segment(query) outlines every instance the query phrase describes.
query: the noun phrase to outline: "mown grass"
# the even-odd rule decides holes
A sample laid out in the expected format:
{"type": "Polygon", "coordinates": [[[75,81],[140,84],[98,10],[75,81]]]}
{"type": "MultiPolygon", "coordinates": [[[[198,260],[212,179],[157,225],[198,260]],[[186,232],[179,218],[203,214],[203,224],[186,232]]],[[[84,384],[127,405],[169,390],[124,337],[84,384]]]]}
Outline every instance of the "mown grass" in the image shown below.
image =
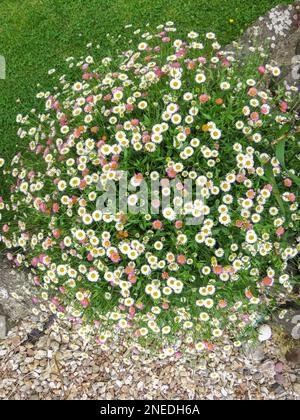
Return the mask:
{"type": "Polygon", "coordinates": [[[278,3],[292,3],[288,0],[257,0],[246,2],[239,0],[108,0],[2,0],[0,19],[0,54],[6,58],[6,80],[0,80],[0,156],[9,157],[17,150],[17,142],[15,116],[20,112],[25,112],[35,106],[35,95],[37,82],[47,88],[47,70],[54,67],[59,70],[65,58],[71,55],[78,57],[83,53],[86,44],[91,41],[101,44],[101,53],[108,54],[104,39],[107,33],[121,33],[125,24],[131,23],[138,27],[142,28],[148,23],[156,25],[172,19],[181,33],[194,29],[203,34],[207,30],[215,31],[223,44],[237,38],[241,32],[259,16],[278,3]]]}

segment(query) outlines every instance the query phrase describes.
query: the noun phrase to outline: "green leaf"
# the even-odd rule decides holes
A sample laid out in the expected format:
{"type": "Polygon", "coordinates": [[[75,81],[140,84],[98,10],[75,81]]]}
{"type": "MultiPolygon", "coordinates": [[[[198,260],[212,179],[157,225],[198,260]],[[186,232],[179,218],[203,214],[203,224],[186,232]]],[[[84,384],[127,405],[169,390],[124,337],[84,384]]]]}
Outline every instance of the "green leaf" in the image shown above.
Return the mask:
{"type": "Polygon", "coordinates": [[[276,157],[278,160],[280,164],[284,169],[285,167],[285,141],[287,140],[281,140],[283,141],[279,141],[276,145],[276,147],[275,154],[276,152],[276,157]]]}
{"type": "Polygon", "coordinates": [[[208,121],[209,119],[209,121],[213,119],[211,115],[207,113],[200,111],[201,115],[204,116],[208,121]]]}
{"type": "Polygon", "coordinates": [[[287,169],[285,165],[285,149],[286,139],[282,139],[284,140],[279,141],[276,145],[275,153],[278,160],[282,168],[286,171],[288,175],[296,184],[296,185],[300,186],[300,178],[287,169]]]}
{"type": "Polygon", "coordinates": [[[284,215],[285,215],[285,207],[282,199],[280,193],[275,177],[273,173],[273,165],[272,167],[271,163],[267,163],[264,168],[265,171],[265,175],[268,181],[271,185],[273,187],[273,191],[276,199],[281,210],[284,215]]]}

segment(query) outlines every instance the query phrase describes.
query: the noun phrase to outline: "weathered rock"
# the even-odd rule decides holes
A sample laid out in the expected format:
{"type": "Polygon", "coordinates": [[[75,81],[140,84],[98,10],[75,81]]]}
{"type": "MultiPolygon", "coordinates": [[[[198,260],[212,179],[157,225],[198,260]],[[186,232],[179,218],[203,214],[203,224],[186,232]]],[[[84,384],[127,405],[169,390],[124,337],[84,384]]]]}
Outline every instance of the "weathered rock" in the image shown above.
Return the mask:
{"type": "Polygon", "coordinates": [[[284,79],[286,84],[289,86],[296,85],[299,89],[300,83],[300,28],[298,27],[296,31],[291,33],[287,36],[278,41],[276,48],[271,55],[272,60],[280,65],[282,73],[281,75],[281,79],[284,79]]]}
{"type": "Polygon", "coordinates": [[[247,343],[243,345],[243,349],[245,356],[247,356],[250,360],[254,361],[259,362],[264,360],[266,356],[265,355],[264,349],[263,345],[255,345],[247,344],[247,343]]]}
{"type": "Polygon", "coordinates": [[[274,362],[270,360],[266,360],[266,361],[262,363],[259,369],[261,373],[262,373],[264,377],[268,378],[272,378],[274,377],[276,372],[275,371],[275,367],[274,362]]]}
{"type": "Polygon", "coordinates": [[[5,316],[0,316],[0,339],[5,339],[6,337],[7,330],[6,325],[6,320],[5,316]]]}
{"type": "Polygon", "coordinates": [[[300,88],[300,1],[298,0],[292,4],[286,5],[278,5],[263,16],[259,18],[247,29],[243,35],[237,42],[234,42],[226,48],[231,50],[239,57],[246,60],[250,48],[256,48],[259,50],[263,48],[268,51],[267,57],[261,59],[270,64],[275,63],[280,66],[282,72],[281,77],[288,86],[294,85],[300,88]]]}
{"type": "Polygon", "coordinates": [[[297,347],[287,352],[285,357],[288,362],[295,364],[300,364],[300,347],[297,347]]]}
{"type": "Polygon", "coordinates": [[[0,261],[0,315],[6,316],[8,318],[8,322],[13,324],[26,317],[32,314],[33,305],[32,300],[33,293],[32,291],[33,287],[31,282],[29,279],[27,274],[20,270],[14,269],[9,262],[1,258],[0,261]]]}
{"type": "Polygon", "coordinates": [[[276,312],[273,316],[273,320],[275,321],[277,326],[279,326],[287,332],[292,338],[296,340],[300,339],[300,306],[294,305],[294,306],[288,309],[284,317],[278,316],[280,315],[276,312]]]}
{"type": "Polygon", "coordinates": [[[294,391],[297,396],[300,396],[300,383],[295,383],[293,387],[294,391]]]}
{"type": "Polygon", "coordinates": [[[299,0],[292,4],[278,5],[272,9],[263,16],[259,17],[245,32],[240,43],[245,45],[257,47],[258,46],[264,47],[266,42],[269,41],[269,46],[271,50],[277,50],[278,42],[280,42],[284,39],[289,37],[292,33],[296,31],[299,26],[299,8],[300,4],[299,0]]]}
{"type": "Polygon", "coordinates": [[[299,319],[298,321],[294,327],[292,329],[291,334],[292,338],[296,339],[296,340],[300,339],[300,324],[299,319]]]}

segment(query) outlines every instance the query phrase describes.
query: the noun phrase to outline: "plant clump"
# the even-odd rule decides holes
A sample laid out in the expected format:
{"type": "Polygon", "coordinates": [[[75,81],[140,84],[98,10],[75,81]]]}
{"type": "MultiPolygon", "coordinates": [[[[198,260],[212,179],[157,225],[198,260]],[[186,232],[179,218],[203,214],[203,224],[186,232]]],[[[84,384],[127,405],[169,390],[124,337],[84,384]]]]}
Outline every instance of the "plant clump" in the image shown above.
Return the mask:
{"type": "MultiPolygon", "coordinates": [[[[100,346],[108,350],[110,340],[124,333],[139,345],[155,342],[165,356],[182,349],[193,352],[210,350],[233,342],[237,347],[245,337],[252,336],[256,325],[268,316],[275,305],[291,294],[295,280],[288,269],[297,255],[296,239],[299,179],[293,166],[296,162],[297,90],[276,85],[276,93],[268,88],[270,81],[280,75],[279,67],[266,64],[257,52],[250,54],[246,64],[241,67],[233,55],[223,52],[213,32],[201,36],[194,31],[181,38],[171,21],[152,32],[137,30],[130,34],[127,51],[100,59],[98,50],[77,62],[68,57],[68,74],[57,78],[55,70],[50,71],[57,84],[52,91],[42,91],[37,94],[43,104],[41,110],[18,116],[19,151],[11,162],[0,161],[4,179],[9,183],[9,191],[0,200],[1,240],[8,258],[18,266],[30,268],[37,292],[35,314],[51,311],[59,319],[79,323],[78,334],[85,337],[94,334],[100,346]],[[122,196],[128,206],[128,212],[118,208],[106,212],[98,203],[111,183],[118,184],[127,175],[129,188],[122,196]],[[201,195],[201,199],[187,188],[187,180],[201,195]],[[149,193],[152,183],[158,186],[149,193]],[[161,206],[168,199],[169,206],[161,206]]],[[[116,197],[119,202],[121,191],[116,187],[116,197]]]]}

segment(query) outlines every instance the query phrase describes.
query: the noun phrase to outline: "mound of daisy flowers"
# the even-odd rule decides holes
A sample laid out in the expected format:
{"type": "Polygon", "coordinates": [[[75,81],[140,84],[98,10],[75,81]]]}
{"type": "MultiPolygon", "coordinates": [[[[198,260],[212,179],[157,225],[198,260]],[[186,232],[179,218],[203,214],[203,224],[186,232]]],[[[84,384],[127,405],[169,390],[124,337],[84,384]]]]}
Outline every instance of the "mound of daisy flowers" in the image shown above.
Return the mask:
{"type": "Polygon", "coordinates": [[[7,256],[16,266],[30,268],[37,292],[33,299],[36,304],[35,313],[54,313],[58,319],[76,323],[79,336],[94,335],[100,346],[107,350],[111,339],[123,336],[141,346],[152,345],[167,356],[179,351],[206,351],[233,343],[237,346],[248,337],[253,337],[256,326],[293,292],[292,268],[297,253],[296,238],[298,177],[295,170],[297,89],[286,89],[276,82],[280,68],[263,63],[264,54],[255,51],[242,66],[232,53],[224,53],[213,32],[202,36],[193,31],[180,38],[173,23],[158,26],[153,33],[127,28],[130,48],[111,57],[101,57],[99,50],[76,63],[73,57],[67,58],[68,74],[57,77],[55,70],[48,72],[55,81],[54,90],[37,93],[41,103],[27,115],[19,115],[18,152],[11,162],[0,161],[3,178],[8,187],[0,199],[1,241],[7,256]],[[160,189],[151,199],[152,210],[103,212],[96,203],[109,181],[119,181],[125,172],[129,178],[130,190],[126,195],[129,205],[138,205],[140,184],[159,180],[160,189]],[[201,190],[202,198],[183,202],[186,180],[191,180],[201,190]],[[161,209],[162,197],[169,197],[172,205],[161,209]],[[176,198],[172,198],[171,180],[175,180],[176,198]],[[192,216],[201,222],[192,224],[186,221],[192,216]]]}

